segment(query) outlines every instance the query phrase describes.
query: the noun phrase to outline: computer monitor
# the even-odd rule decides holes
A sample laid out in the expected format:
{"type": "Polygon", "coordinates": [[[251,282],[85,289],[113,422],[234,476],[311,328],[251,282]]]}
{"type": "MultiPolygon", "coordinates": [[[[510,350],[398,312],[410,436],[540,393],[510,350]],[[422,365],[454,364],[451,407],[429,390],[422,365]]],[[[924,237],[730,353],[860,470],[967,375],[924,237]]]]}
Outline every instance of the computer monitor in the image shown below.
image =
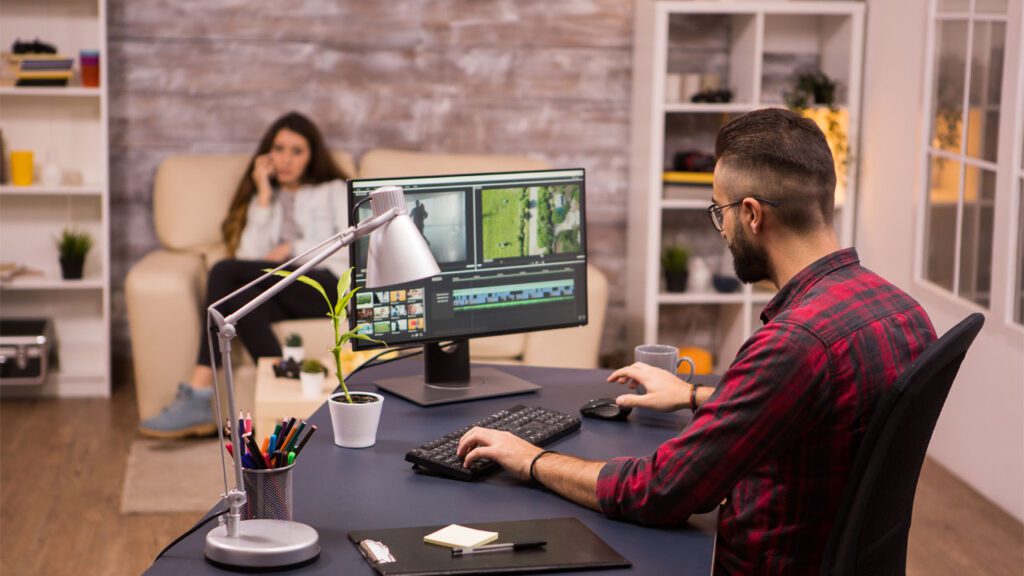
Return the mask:
{"type": "MultiPolygon", "coordinates": [[[[380,186],[402,187],[409,213],[426,240],[442,272],[429,279],[371,290],[365,289],[368,239],[361,239],[350,247],[354,286],[360,288],[350,312],[350,326],[391,346],[415,343],[424,345],[424,372],[422,376],[377,381],[378,386],[423,406],[535,391],[540,387],[494,368],[479,367],[470,373],[468,338],[586,325],[588,319],[586,274],[585,183],[584,169],[553,170],[349,180],[348,186],[349,206],[354,206],[380,186]]],[[[372,215],[369,203],[362,203],[351,216],[353,224],[372,215]]],[[[352,340],[357,351],[378,346],[365,341],[352,340]]]]}

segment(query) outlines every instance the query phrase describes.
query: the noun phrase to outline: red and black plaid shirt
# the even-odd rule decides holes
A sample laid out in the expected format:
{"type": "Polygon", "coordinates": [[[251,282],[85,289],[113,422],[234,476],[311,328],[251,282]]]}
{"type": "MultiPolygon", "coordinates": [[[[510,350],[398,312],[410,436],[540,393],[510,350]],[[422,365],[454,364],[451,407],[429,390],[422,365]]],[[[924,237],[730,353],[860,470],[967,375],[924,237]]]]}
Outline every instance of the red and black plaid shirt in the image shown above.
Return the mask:
{"type": "Polygon", "coordinates": [[[708,509],[728,497],[719,519],[715,574],[819,574],[822,555],[859,445],[882,391],[889,389],[901,371],[936,338],[927,314],[913,298],[861,266],[853,248],[827,255],[800,272],[785,285],[761,313],[764,326],[745,343],[712,396],[696,413],[690,425],[648,457],[614,459],[602,468],[597,487],[599,503],[606,515],[646,524],[682,524],[695,510],[708,509]]]}

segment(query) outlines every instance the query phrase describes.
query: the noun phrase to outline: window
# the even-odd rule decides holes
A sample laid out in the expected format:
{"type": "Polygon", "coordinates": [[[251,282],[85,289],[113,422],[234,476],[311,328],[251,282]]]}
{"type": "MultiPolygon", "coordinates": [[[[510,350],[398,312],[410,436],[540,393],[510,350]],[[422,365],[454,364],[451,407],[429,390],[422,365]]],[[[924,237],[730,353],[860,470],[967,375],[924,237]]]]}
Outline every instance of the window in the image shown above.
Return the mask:
{"type": "MultiPolygon", "coordinates": [[[[924,281],[984,308],[992,308],[994,219],[1009,217],[995,212],[999,172],[1000,133],[1012,125],[1017,99],[1004,98],[1003,81],[1007,46],[1008,0],[934,0],[931,23],[933,43],[930,52],[930,105],[925,198],[922,204],[923,237],[919,261],[919,275],[924,281]]],[[[1020,323],[1024,305],[1016,298],[1014,318],[1020,323]]],[[[1020,294],[1022,266],[1017,267],[1014,294],[1020,294]]],[[[1023,230],[1017,237],[1017,255],[1022,254],[1023,230]]]]}

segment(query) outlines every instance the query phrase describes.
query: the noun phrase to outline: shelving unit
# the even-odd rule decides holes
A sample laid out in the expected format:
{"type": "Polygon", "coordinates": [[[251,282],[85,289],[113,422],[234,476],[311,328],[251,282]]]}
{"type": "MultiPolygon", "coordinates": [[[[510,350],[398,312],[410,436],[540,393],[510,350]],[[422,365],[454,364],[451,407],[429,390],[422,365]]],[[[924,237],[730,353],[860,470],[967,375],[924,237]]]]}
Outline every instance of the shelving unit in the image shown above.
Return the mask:
{"type": "Polygon", "coordinates": [[[696,256],[707,259],[715,271],[732,273],[731,259],[720,256],[726,247],[704,213],[710,203],[711,187],[665,187],[661,174],[671,166],[674,153],[688,149],[712,154],[717,129],[730,119],[748,111],[771,106],[783,106],[783,91],[789,88],[796,74],[807,69],[819,69],[838,82],[837,102],[841,119],[846,122],[848,158],[837,186],[835,225],[842,245],[852,246],[855,197],[864,23],[864,4],[856,2],[751,2],[638,0],[635,9],[631,184],[628,257],[627,338],[630,345],[657,342],[682,346],[703,345],[711,348],[717,372],[725,369],[745,340],[759,325],[759,311],[774,294],[748,285],[734,293],[720,293],[710,290],[670,293],[665,291],[659,257],[665,244],[683,237],[696,256]],[[696,74],[718,76],[722,87],[733,91],[731,103],[692,103],[665,97],[668,74],[696,74]],[[704,334],[696,338],[694,331],[671,334],[669,327],[696,323],[704,334]]]}
{"type": "Polygon", "coordinates": [[[0,86],[0,122],[6,155],[15,150],[33,151],[36,182],[31,186],[0,185],[0,261],[28,266],[38,272],[0,284],[0,318],[45,317],[52,319],[57,344],[58,366],[51,369],[47,382],[39,387],[3,386],[3,395],[109,396],[111,383],[110,350],[109,183],[106,0],[4,0],[0,5],[0,49],[8,51],[15,40],[39,39],[56,45],[60,54],[75,58],[75,75],[67,87],[34,87],[0,86]],[[54,239],[68,226],[91,233],[95,244],[86,259],[83,280],[62,280],[54,239]],[[79,50],[100,51],[100,88],[80,86],[79,50]],[[81,185],[44,185],[39,182],[44,164],[53,161],[64,171],[77,171],[81,176],[81,185]]]}

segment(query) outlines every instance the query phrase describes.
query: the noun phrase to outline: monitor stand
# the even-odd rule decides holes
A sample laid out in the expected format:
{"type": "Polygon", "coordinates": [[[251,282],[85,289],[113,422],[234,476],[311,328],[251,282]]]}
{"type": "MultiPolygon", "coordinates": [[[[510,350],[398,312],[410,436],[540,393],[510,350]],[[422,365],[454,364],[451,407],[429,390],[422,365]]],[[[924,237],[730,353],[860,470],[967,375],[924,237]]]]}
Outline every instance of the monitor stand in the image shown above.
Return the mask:
{"type": "Polygon", "coordinates": [[[437,343],[424,344],[424,375],[384,379],[374,382],[378,387],[421,406],[430,406],[539,391],[540,386],[491,367],[476,367],[470,375],[469,344],[468,340],[457,340],[445,350],[437,343]]]}

